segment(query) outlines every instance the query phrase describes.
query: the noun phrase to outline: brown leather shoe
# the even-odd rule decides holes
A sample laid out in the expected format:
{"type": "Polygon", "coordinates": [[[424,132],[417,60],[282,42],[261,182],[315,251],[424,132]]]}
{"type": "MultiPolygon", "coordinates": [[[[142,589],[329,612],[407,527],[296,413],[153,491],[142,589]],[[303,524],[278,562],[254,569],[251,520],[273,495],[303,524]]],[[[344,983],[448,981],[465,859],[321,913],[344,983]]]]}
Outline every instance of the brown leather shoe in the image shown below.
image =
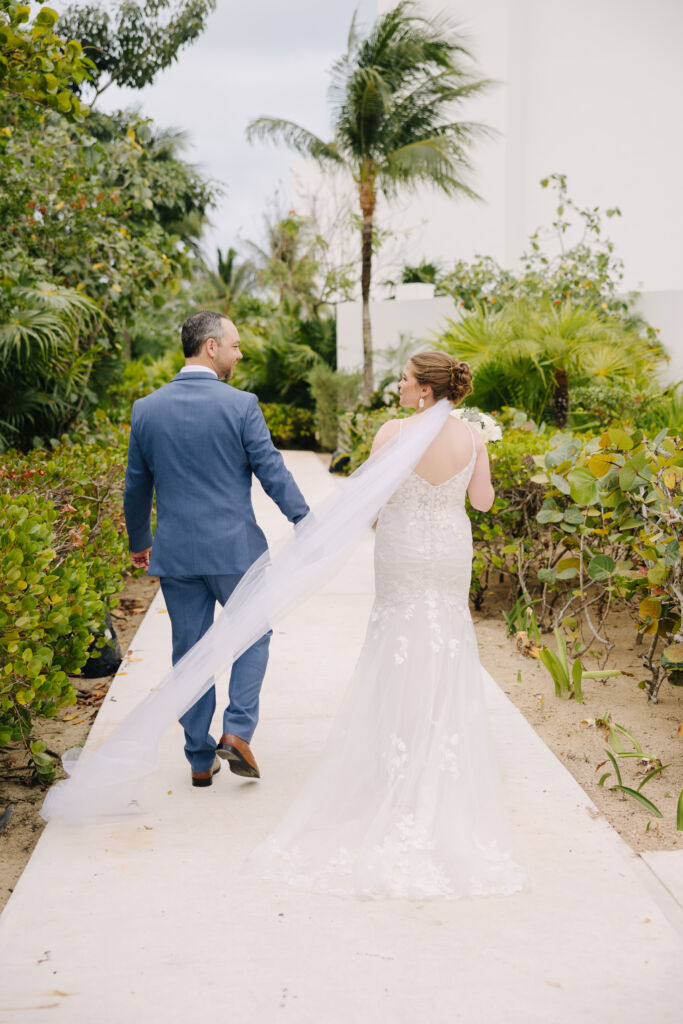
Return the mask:
{"type": "Polygon", "coordinates": [[[223,734],[217,746],[216,752],[218,756],[229,761],[229,766],[232,773],[246,778],[260,778],[259,768],[250,749],[249,744],[244,740],[232,734],[223,734]]]}
{"type": "Polygon", "coordinates": [[[221,765],[217,756],[212,767],[212,768],[208,770],[200,772],[191,772],[192,786],[195,787],[204,787],[211,786],[213,777],[216,774],[220,771],[221,765]]]}

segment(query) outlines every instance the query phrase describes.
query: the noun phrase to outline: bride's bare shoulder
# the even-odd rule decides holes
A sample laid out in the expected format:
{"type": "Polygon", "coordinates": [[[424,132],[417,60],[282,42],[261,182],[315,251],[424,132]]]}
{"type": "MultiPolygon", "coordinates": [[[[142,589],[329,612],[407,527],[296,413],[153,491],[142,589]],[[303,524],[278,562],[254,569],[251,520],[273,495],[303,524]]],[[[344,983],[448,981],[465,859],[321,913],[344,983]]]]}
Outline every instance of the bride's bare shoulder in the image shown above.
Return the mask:
{"type": "Polygon", "coordinates": [[[374,452],[398,433],[400,429],[401,419],[390,419],[382,425],[377,432],[373,441],[372,452],[374,452]]]}

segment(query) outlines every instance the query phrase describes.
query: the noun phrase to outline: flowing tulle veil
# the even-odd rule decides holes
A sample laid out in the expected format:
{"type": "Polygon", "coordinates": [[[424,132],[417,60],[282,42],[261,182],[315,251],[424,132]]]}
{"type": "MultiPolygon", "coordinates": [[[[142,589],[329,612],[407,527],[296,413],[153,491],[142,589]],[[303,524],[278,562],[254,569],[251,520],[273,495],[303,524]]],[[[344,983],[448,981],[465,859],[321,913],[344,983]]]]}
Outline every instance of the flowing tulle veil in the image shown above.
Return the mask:
{"type": "Polygon", "coordinates": [[[141,810],[142,780],[157,768],[158,744],[164,732],[194,704],[212,684],[214,675],[223,671],[268,630],[332,576],[349,546],[373,523],[383,505],[412,471],[424,452],[446,423],[451,405],[444,399],[406,422],[407,426],[345,481],[344,486],[308,514],[278,550],[265,553],[251,566],[208,632],[99,746],[66,753],[63,763],[70,777],[54,786],[47,795],[40,813],[47,821],[58,817],[75,824],[113,815],[131,814],[141,810]]]}

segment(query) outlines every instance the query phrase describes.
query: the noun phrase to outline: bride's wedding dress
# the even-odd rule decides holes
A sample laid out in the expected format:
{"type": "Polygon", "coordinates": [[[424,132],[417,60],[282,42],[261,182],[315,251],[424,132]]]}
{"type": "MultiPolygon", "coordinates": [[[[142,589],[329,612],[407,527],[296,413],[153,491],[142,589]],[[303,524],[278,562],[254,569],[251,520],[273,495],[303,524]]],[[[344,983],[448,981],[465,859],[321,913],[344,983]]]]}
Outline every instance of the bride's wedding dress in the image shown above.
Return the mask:
{"type": "Polygon", "coordinates": [[[483,677],[468,601],[473,551],[471,529],[464,498],[476,461],[475,445],[466,466],[440,484],[431,484],[417,472],[412,472],[383,507],[377,523],[375,551],[376,596],[360,658],[322,759],[274,832],[251,854],[250,863],[259,873],[300,888],[343,896],[425,898],[512,894],[525,886],[525,875],[511,853],[504,804],[489,737],[483,693],[483,677]]]}

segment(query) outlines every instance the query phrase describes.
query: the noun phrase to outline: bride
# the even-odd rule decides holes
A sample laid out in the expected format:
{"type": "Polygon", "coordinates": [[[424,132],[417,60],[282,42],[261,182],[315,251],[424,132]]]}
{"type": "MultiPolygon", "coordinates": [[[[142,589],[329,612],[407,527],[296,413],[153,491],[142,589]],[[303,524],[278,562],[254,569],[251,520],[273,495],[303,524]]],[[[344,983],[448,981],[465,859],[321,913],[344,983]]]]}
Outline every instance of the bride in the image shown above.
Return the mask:
{"type": "MultiPolygon", "coordinates": [[[[477,643],[468,607],[472,557],[471,527],[465,508],[466,493],[475,509],[488,511],[494,499],[486,448],[480,433],[464,420],[449,417],[414,467],[383,507],[378,518],[375,547],[376,596],[359,662],[321,760],[274,832],[249,856],[252,867],[261,874],[308,890],[363,897],[448,898],[514,893],[525,886],[525,876],[511,854],[504,806],[489,739],[477,643]]],[[[470,368],[442,352],[426,352],[410,359],[399,384],[401,406],[416,409],[418,417],[444,398],[456,404],[472,391],[470,368]]],[[[395,419],[384,424],[374,439],[373,454],[401,433],[405,420],[395,419]]]]}

